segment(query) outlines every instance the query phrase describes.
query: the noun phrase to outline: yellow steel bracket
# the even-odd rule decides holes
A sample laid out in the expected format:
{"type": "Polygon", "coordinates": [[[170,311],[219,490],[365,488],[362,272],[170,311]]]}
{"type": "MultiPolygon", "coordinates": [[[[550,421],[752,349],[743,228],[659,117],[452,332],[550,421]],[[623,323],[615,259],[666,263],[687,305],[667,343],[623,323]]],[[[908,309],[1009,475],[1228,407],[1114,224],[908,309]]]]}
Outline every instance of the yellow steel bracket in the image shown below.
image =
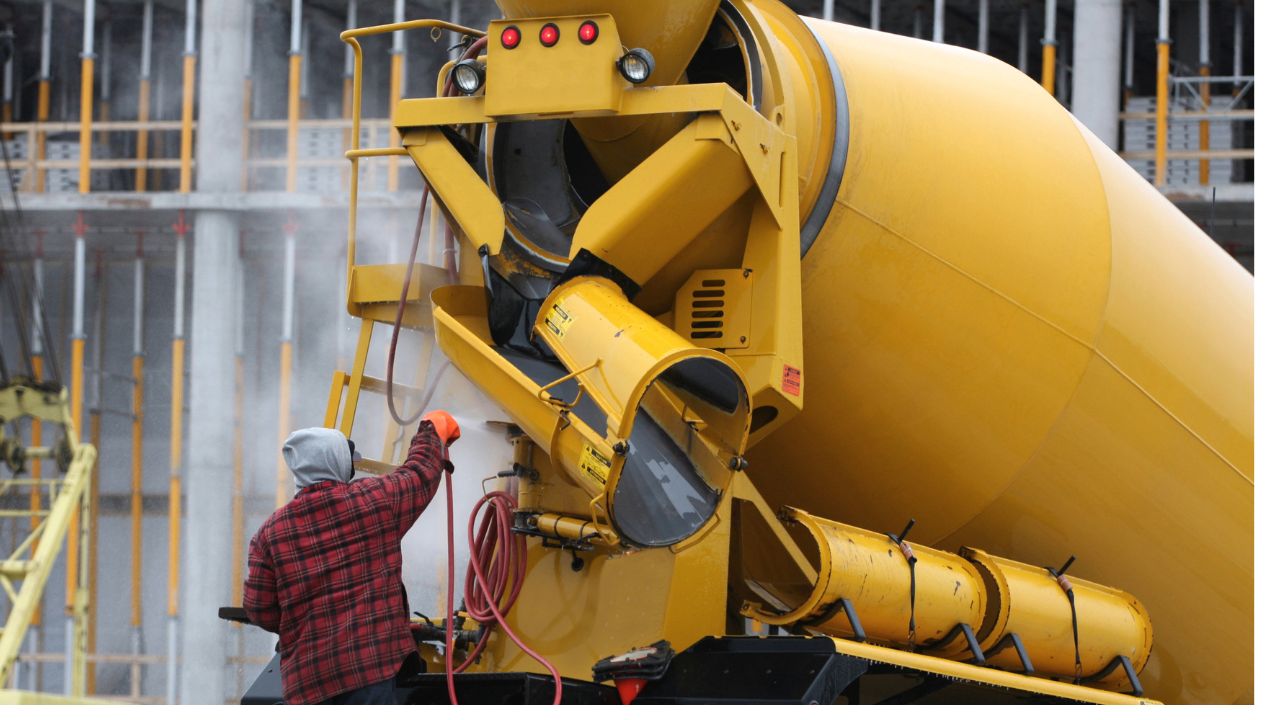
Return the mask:
{"type": "Polygon", "coordinates": [[[505,230],[505,218],[501,204],[486,184],[438,128],[424,128],[419,130],[405,131],[405,143],[409,154],[423,174],[432,190],[441,201],[442,206],[459,227],[464,238],[477,250],[487,246],[488,252],[496,255],[501,251],[505,230]]]}
{"type": "Polygon", "coordinates": [[[28,417],[48,423],[60,424],[69,430],[73,430],[68,408],[68,394],[66,389],[49,390],[29,385],[15,384],[0,389],[0,423],[8,422],[23,417],[28,417]]]}
{"type": "MultiPolygon", "coordinates": [[[[560,410],[571,410],[579,403],[584,393],[585,385],[579,383],[578,391],[571,402],[560,401],[550,394],[551,389],[571,379],[575,379],[599,366],[601,361],[597,361],[565,375],[539,388],[538,393],[538,399],[560,410]]],[[[540,325],[534,328],[540,335],[544,332],[540,325]]]]}
{"type": "MultiPolygon", "coordinates": [[[[798,190],[794,187],[788,187],[785,181],[786,160],[795,153],[796,145],[795,138],[787,134],[777,125],[758,114],[750,105],[734,94],[721,110],[721,115],[736,147],[753,178],[760,195],[772,212],[778,225],[785,228],[784,207],[788,192],[798,190]]],[[[790,209],[796,216],[796,226],[798,231],[798,210],[793,203],[790,209]]]]}
{"type": "Polygon", "coordinates": [[[999,669],[851,640],[832,638],[836,651],[849,656],[967,682],[1005,688],[1016,691],[1084,703],[1115,705],[1136,705],[1163,704],[1151,699],[1049,679],[1021,674],[999,669]]]}
{"type": "MultiPolygon", "coordinates": [[[[802,345],[800,296],[799,197],[796,139],[722,83],[624,89],[616,111],[601,109],[559,113],[567,118],[637,116],[671,113],[692,113],[701,115],[623,179],[588,209],[576,233],[571,253],[586,248],[642,284],[739,197],[753,187],[760,201],[760,212],[755,213],[744,254],[743,271],[751,274],[753,291],[750,346],[728,351],[744,367],[755,406],[770,405],[780,412],[774,428],[799,412],[802,405],[802,345]],[[636,237],[661,238],[661,242],[635,242],[636,237]]],[[[505,223],[492,193],[437,129],[430,150],[425,150],[423,128],[545,118],[530,107],[526,114],[517,106],[504,106],[505,116],[488,115],[485,96],[401,100],[391,120],[405,137],[409,153],[443,195],[447,176],[457,178],[463,197],[447,203],[460,227],[482,227],[486,236],[497,219],[505,223]]]]}

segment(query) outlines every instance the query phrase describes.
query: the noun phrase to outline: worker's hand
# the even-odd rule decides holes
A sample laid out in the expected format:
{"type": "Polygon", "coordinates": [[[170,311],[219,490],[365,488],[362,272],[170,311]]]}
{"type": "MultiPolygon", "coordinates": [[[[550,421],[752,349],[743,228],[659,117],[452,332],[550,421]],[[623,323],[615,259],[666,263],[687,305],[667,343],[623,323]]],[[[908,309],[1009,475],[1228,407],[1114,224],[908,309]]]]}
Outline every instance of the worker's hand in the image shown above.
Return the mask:
{"type": "Polygon", "coordinates": [[[455,419],[447,411],[435,410],[424,415],[423,421],[431,422],[443,445],[447,447],[460,438],[461,434],[459,426],[455,419]]]}

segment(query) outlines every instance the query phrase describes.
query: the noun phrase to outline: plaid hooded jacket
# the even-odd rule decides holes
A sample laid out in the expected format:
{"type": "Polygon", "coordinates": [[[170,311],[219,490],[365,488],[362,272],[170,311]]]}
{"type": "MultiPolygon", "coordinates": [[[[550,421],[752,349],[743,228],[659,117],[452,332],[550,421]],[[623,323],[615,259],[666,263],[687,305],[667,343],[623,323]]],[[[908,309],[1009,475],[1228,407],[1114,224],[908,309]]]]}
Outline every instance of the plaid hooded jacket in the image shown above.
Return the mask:
{"type": "Polygon", "coordinates": [[[430,422],[421,422],[404,465],[388,475],[350,480],[334,478],[303,487],[291,502],[278,509],[253,537],[249,549],[249,570],[244,587],[244,607],[253,623],[279,635],[284,696],[287,703],[314,703],[393,677],[416,645],[410,632],[409,609],[401,578],[401,540],[436,493],[445,461],[442,445],[430,422]]]}

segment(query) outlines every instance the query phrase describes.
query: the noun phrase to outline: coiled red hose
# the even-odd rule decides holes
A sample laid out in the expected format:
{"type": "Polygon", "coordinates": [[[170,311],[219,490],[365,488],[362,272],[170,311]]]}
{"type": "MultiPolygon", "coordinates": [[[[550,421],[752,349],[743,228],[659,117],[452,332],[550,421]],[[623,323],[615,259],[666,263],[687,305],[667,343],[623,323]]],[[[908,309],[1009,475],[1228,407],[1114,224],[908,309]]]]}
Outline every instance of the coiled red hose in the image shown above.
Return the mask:
{"type": "MultiPolygon", "coordinates": [[[[459,705],[453,676],[470,666],[485,648],[495,622],[517,646],[549,671],[556,683],[553,704],[560,705],[562,696],[562,678],[553,664],[526,645],[508,624],[505,616],[514,605],[524,581],[526,569],[527,549],[525,541],[513,532],[516,501],[511,494],[503,491],[490,491],[479,500],[469,516],[468,539],[470,553],[469,566],[464,582],[463,602],[468,615],[483,626],[482,634],[472,651],[457,668],[453,667],[453,627],[447,627],[445,656],[446,682],[451,703],[459,705]],[[484,513],[477,528],[476,521],[483,508],[484,513]]],[[[452,606],[454,596],[455,558],[453,523],[452,473],[446,471],[445,476],[448,555],[447,608],[452,606]]]]}

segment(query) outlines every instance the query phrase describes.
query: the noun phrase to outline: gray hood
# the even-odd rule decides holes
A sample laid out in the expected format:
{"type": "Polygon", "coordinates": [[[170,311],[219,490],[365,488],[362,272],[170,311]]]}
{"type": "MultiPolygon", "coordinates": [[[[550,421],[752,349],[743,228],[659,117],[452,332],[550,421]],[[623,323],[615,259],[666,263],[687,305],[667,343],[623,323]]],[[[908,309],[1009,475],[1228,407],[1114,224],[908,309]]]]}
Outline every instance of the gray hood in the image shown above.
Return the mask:
{"type": "Polygon", "coordinates": [[[346,436],[337,430],[325,428],[307,428],[293,432],[283,444],[282,453],[287,466],[294,476],[295,488],[299,490],[317,483],[334,480],[347,483],[352,477],[352,457],[346,436]]]}

